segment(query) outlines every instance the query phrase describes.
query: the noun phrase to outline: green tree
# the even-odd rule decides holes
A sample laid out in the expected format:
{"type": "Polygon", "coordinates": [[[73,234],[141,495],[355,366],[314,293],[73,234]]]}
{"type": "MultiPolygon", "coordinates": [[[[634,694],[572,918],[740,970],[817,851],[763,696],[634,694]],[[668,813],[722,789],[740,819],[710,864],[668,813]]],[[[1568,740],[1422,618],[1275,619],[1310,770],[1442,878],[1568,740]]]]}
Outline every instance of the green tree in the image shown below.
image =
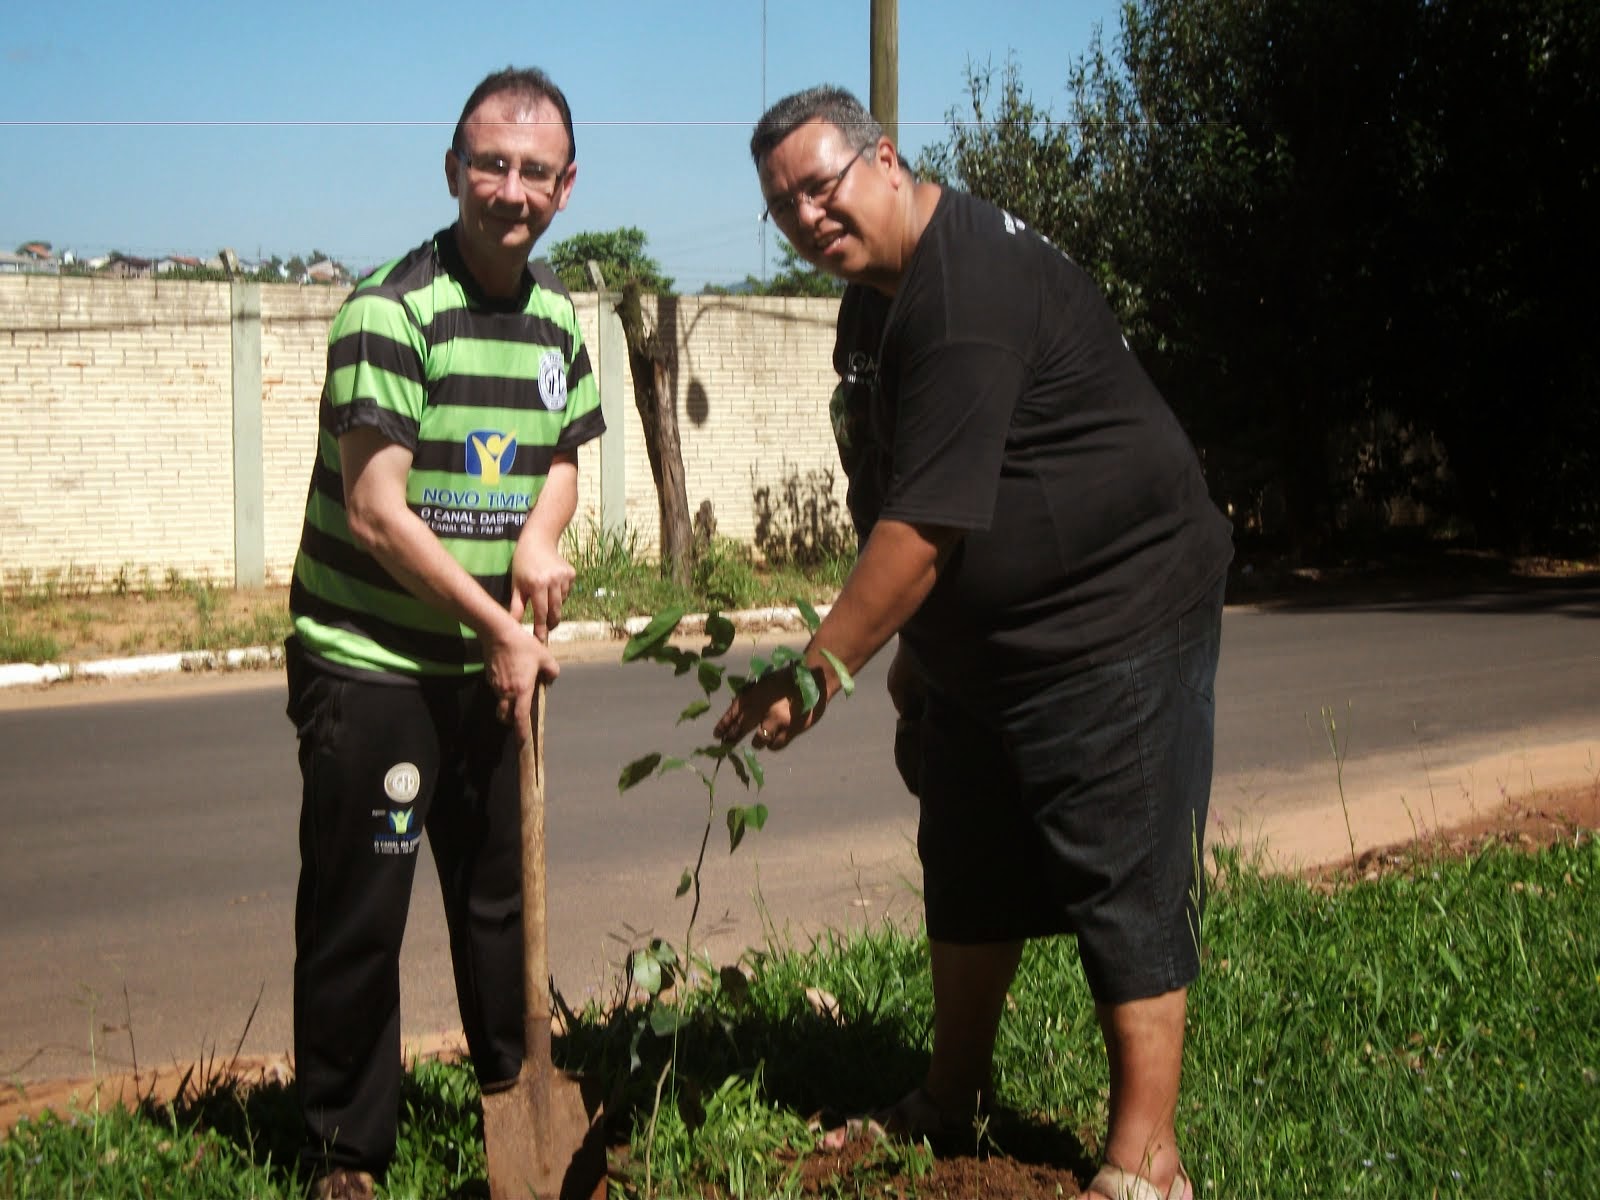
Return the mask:
{"type": "Polygon", "coordinates": [[[1314,551],[1359,512],[1409,489],[1461,516],[1497,545],[1563,540],[1593,547],[1600,532],[1600,422],[1594,353],[1569,285],[1599,267],[1592,210],[1600,158],[1585,149],[1600,118],[1593,62],[1600,47],[1600,6],[1558,0],[1140,0],[1124,5],[1115,61],[1097,38],[1069,72],[1070,119],[1057,120],[1029,100],[1014,70],[969,72],[970,114],[951,114],[951,136],[925,156],[926,170],[997,202],[1038,227],[1088,268],[1104,287],[1136,348],[1202,450],[1213,493],[1248,524],[1270,525],[1277,511],[1294,547],[1314,551]]]}
{"type": "Polygon", "coordinates": [[[782,243],[779,269],[764,281],[748,275],[741,290],[744,294],[774,296],[813,297],[837,297],[845,290],[843,282],[805,262],[789,242],[782,243]]]}
{"type": "Polygon", "coordinates": [[[662,566],[679,585],[687,585],[693,565],[693,540],[677,417],[675,389],[678,371],[677,303],[672,293],[672,280],[661,275],[658,264],[646,252],[646,234],[634,226],[603,233],[581,233],[553,244],[546,257],[565,287],[574,292],[594,290],[588,271],[589,262],[597,263],[606,290],[616,296],[615,309],[621,321],[629,355],[635,403],[643,428],[645,445],[657,493],[660,522],[659,548],[662,566]],[[657,293],[655,320],[647,316],[641,297],[647,292],[657,293]]]}
{"type": "Polygon", "coordinates": [[[1449,498],[1473,529],[1489,543],[1519,551],[1548,548],[1588,555],[1600,550],[1600,386],[1591,305],[1578,301],[1580,283],[1600,271],[1600,233],[1594,218],[1600,175],[1594,130],[1600,127],[1600,6],[1569,0],[1446,0],[1423,8],[1422,27],[1427,50],[1414,64],[1412,83],[1428,114],[1418,145],[1419,189],[1424,200],[1412,213],[1411,234],[1417,247],[1414,309],[1403,333],[1417,349],[1405,382],[1418,417],[1438,436],[1450,466],[1449,498]]]}
{"type": "Polygon", "coordinates": [[[663,275],[656,260],[646,252],[646,233],[635,227],[625,227],[607,232],[584,232],[554,243],[549,249],[546,257],[565,287],[574,292],[594,290],[587,271],[588,261],[597,262],[608,289],[621,290],[630,280],[636,281],[641,290],[663,296],[673,295],[673,280],[663,275]]]}

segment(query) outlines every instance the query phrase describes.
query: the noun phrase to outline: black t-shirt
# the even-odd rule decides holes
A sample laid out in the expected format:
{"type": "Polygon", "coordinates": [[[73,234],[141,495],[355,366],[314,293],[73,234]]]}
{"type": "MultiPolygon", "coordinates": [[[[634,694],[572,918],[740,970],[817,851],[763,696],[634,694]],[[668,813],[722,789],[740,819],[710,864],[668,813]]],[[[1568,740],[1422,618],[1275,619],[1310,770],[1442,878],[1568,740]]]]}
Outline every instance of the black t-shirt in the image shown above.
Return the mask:
{"type": "Polygon", "coordinates": [[[863,540],[879,518],[959,529],[965,534],[932,592],[901,634],[933,681],[964,692],[976,687],[1002,695],[1014,685],[1033,685],[1103,659],[1189,607],[1220,579],[1231,556],[1231,526],[1211,502],[1192,445],[1130,349],[1096,286],[1074,262],[1015,218],[986,202],[946,189],[920,240],[895,298],[852,285],[841,302],[834,362],[842,381],[831,408],[849,486],[847,505],[863,540]]]}

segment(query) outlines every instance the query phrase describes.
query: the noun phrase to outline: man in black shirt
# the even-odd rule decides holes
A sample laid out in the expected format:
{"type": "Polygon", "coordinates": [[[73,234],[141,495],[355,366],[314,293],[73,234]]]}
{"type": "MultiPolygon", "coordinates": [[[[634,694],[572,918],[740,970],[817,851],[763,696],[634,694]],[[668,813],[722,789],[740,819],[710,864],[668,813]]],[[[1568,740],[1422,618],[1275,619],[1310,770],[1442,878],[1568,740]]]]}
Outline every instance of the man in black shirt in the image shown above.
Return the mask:
{"type": "MultiPolygon", "coordinates": [[[[1215,676],[1231,528],[1209,499],[1193,447],[1127,345],[1096,287],[1077,265],[1014,216],[977,199],[916,179],[855,97],[820,87],[782,100],[758,124],[751,145],[769,214],[804,259],[850,283],[841,303],[835,361],[843,381],[831,407],[862,549],[857,565],[805,653],[826,698],[840,687],[824,648],[854,672],[898,633],[888,686],[921,737],[896,756],[920,800],[919,844],[935,998],[934,1049],[924,1084],[881,1115],[889,1129],[916,1135],[960,1127],[987,1101],[997,1023],[1026,938],[1075,934],[1109,1054],[1111,1089],[1105,1164],[1089,1191],[1108,1200],[1180,1200],[1191,1192],[1177,1152],[1175,1125],[1187,991],[1198,970],[1203,838],[1211,783],[1215,676]]],[[[827,701],[803,714],[791,676],[771,676],[744,690],[718,724],[719,737],[782,749],[821,718],[827,701]]]]}

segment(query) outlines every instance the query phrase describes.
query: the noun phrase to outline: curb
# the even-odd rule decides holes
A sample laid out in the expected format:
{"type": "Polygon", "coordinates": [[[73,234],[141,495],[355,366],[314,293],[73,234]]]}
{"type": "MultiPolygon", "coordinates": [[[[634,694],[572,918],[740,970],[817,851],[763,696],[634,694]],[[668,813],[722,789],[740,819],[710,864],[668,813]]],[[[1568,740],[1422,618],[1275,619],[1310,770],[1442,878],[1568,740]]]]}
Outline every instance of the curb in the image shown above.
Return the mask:
{"type": "MultiPolygon", "coordinates": [[[[114,679],[183,672],[197,673],[269,668],[283,665],[283,648],[259,646],[221,651],[191,651],[74,663],[0,664],[0,689],[65,683],[81,679],[114,679]]],[[[621,640],[645,630],[653,617],[637,616],[626,619],[620,627],[604,621],[578,621],[560,624],[551,634],[551,645],[590,641],[621,640]]],[[[758,634],[805,629],[805,623],[797,609],[775,607],[724,613],[740,633],[758,634]]],[[[678,624],[675,635],[703,635],[708,613],[686,614],[678,624]]],[[[826,615],[832,605],[817,605],[817,614],[826,615]]]]}

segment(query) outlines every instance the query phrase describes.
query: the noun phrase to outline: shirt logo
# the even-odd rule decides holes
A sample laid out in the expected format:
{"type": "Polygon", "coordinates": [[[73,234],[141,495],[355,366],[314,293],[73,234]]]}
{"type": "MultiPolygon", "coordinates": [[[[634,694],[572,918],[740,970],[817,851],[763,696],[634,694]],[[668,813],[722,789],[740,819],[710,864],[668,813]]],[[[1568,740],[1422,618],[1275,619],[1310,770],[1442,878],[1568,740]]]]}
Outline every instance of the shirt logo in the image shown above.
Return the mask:
{"type": "Polygon", "coordinates": [[[485,430],[469,433],[465,443],[465,470],[468,475],[480,478],[486,486],[499,485],[502,475],[514,464],[517,448],[517,438],[511,434],[485,430]]]}
{"type": "Polygon", "coordinates": [[[541,398],[547,409],[554,411],[560,411],[564,409],[567,399],[567,383],[564,359],[557,350],[548,350],[542,355],[539,366],[538,386],[541,398]]]}
{"type": "Polygon", "coordinates": [[[391,830],[396,835],[402,836],[409,833],[414,810],[406,807],[406,809],[392,810],[387,814],[391,830]]]}
{"type": "Polygon", "coordinates": [[[848,475],[856,462],[859,452],[865,450],[870,440],[869,413],[879,387],[880,364],[872,354],[857,350],[847,356],[843,378],[830,397],[829,415],[842,462],[848,475]]]}

